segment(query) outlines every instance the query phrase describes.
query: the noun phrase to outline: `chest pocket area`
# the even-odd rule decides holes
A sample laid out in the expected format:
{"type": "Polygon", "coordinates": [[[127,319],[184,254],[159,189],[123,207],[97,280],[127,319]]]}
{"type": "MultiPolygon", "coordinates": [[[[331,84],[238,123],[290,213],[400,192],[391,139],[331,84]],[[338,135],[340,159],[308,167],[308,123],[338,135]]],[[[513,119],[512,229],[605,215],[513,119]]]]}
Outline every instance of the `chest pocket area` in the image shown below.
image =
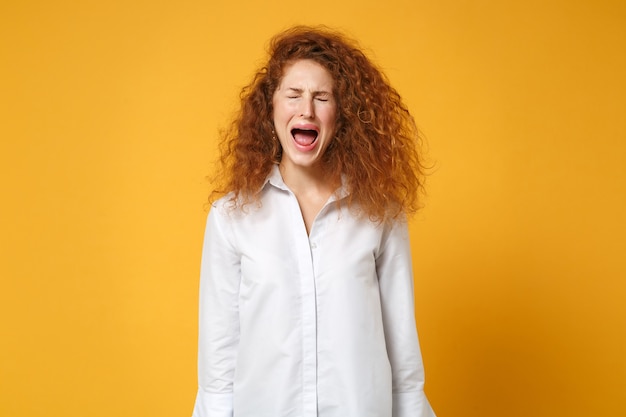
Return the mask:
{"type": "Polygon", "coordinates": [[[293,258],[293,255],[282,254],[274,248],[256,248],[254,253],[243,253],[241,260],[241,277],[240,300],[245,301],[257,296],[267,296],[268,300],[275,297],[280,292],[290,292],[290,290],[296,289],[299,284],[297,265],[297,260],[293,258]]]}

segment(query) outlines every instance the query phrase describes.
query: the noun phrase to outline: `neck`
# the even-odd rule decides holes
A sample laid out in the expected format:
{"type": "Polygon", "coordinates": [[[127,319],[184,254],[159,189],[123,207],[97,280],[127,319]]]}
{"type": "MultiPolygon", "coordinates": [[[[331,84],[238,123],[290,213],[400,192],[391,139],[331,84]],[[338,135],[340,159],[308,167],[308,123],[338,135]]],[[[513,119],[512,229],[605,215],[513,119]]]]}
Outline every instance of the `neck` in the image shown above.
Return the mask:
{"type": "Polygon", "coordinates": [[[296,194],[314,192],[331,193],[338,187],[338,182],[330,176],[328,172],[318,165],[310,167],[304,167],[296,166],[287,163],[281,162],[279,167],[283,180],[288,187],[296,194]]]}

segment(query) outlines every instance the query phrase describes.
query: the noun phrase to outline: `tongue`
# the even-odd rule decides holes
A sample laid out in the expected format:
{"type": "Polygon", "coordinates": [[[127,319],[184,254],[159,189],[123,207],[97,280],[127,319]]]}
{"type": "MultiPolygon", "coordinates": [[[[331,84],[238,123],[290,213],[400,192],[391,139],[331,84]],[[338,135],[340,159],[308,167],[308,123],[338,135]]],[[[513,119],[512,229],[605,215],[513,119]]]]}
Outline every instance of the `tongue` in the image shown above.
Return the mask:
{"type": "Polygon", "coordinates": [[[312,144],[315,140],[317,136],[317,133],[313,131],[298,131],[293,133],[293,136],[295,140],[295,142],[302,146],[308,146],[312,144]]]}

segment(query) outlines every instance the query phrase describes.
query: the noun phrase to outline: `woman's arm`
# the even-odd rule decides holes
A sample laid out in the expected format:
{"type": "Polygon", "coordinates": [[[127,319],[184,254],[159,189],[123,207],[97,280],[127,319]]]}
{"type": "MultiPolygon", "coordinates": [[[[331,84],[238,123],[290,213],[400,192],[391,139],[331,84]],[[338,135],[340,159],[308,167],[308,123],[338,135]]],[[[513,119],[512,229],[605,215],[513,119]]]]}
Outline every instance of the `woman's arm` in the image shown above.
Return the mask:
{"type": "Polygon", "coordinates": [[[412,265],[407,223],[400,221],[387,226],[377,261],[377,271],[379,279],[383,320],[387,350],[392,370],[393,392],[393,417],[434,417],[435,415],[424,393],[424,370],[415,322],[412,265]]]}
{"type": "Polygon", "coordinates": [[[239,340],[238,300],[240,276],[240,257],[234,246],[228,215],[222,212],[223,208],[215,205],[209,213],[205,234],[202,257],[200,285],[199,321],[198,374],[199,387],[192,417],[233,417],[233,382],[237,348],[239,340]]]}

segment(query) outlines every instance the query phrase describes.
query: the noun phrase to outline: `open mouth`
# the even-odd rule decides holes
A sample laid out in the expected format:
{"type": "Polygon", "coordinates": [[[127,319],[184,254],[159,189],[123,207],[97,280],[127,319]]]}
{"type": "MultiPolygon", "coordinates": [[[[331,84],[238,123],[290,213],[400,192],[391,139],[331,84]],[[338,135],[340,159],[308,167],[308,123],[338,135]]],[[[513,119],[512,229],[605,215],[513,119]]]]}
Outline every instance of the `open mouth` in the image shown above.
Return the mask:
{"type": "Polygon", "coordinates": [[[316,130],[308,129],[292,129],[291,132],[292,136],[297,144],[303,146],[311,146],[316,140],[318,136],[318,132],[316,130]]]}

